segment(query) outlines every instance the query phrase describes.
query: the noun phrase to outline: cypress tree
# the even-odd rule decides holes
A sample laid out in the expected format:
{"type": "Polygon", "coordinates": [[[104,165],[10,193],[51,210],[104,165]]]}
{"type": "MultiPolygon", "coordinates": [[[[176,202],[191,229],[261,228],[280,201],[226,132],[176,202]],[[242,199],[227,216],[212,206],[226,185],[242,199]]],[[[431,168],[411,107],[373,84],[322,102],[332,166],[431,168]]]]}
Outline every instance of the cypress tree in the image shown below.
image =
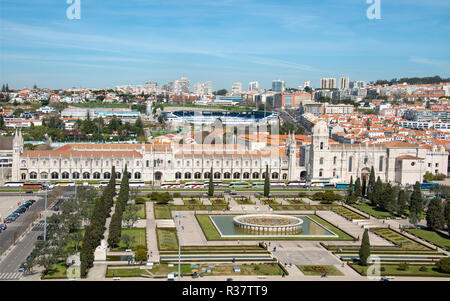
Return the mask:
{"type": "Polygon", "coordinates": [[[362,192],[361,181],[359,177],[358,177],[355,183],[355,186],[354,193],[356,197],[360,197],[362,196],[362,192]]]}
{"type": "Polygon", "coordinates": [[[208,195],[208,196],[213,197],[214,195],[214,191],[213,174],[213,169],[211,166],[211,169],[209,177],[208,195]]]}
{"type": "Polygon", "coordinates": [[[422,204],[422,200],[420,184],[419,182],[415,182],[414,189],[412,194],[411,197],[409,209],[409,220],[412,224],[416,226],[420,220],[421,214],[423,209],[422,204]]]}
{"type": "Polygon", "coordinates": [[[354,195],[354,189],[353,180],[353,176],[351,176],[349,187],[347,191],[347,196],[350,197],[354,195]]]}
{"type": "Polygon", "coordinates": [[[439,198],[434,198],[430,201],[426,215],[427,227],[433,230],[437,230],[442,228],[445,224],[444,212],[442,204],[442,200],[439,198]]]}
{"type": "Polygon", "coordinates": [[[270,193],[270,187],[269,172],[268,165],[266,165],[265,181],[264,184],[264,195],[265,197],[269,197],[270,193]]]}
{"type": "Polygon", "coordinates": [[[370,255],[370,242],[369,238],[368,229],[365,229],[363,236],[361,245],[359,251],[360,265],[365,266],[367,266],[368,262],[367,262],[370,255]]]}
{"type": "Polygon", "coordinates": [[[376,182],[374,168],[372,165],[367,189],[367,196],[369,200],[373,203],[373,191],[375,188],[375,184],[376,182]]]}
{"type": "Polygon", "coordinates": [[[398,194],[397,201],[397,209],[396,213],[401,216],[404,215],[407,207],[407,197],[406,192],[402,189],[401,189],[398,194]]]}
{"type": "Polygon", "coordinates": [[[376,206],[380,206],[380,201],[383,188],[383,184],[380,177],[378,177],[376,182],[375,183],[374,188],[372,192],[372,204],[376,206]]]}
{"type": "Polygon", "coordinates": [[[446,224],[448,229],[448,230],[450,236],[450,201],[448,200],[447,199],[445,206],[445,212],[444,212],[446,224]]]}
{"type": "Polygon", "coordinates": [[[366,177],[363,177],[362,182],[362,186],[361,191],[362,189],[361,193],[362,195],[360,196],[365,197],[366,197],[367,189],[367,181],[366,177]]]}

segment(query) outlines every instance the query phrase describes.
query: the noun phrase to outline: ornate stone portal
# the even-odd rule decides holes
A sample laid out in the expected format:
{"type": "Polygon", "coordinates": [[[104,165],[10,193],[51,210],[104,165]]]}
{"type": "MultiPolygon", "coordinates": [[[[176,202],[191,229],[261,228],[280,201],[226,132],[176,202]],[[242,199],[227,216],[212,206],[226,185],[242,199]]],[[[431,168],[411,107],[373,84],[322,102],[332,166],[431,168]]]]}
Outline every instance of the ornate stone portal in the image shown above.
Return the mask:
{"type": "Polygon", "coordinates": [[[263,232],[286,232],[297,231],[301,230],[303,220],[297,217],[291,216],[278,215],[262,214],[252,214],[248,215],[243,215],[237,216],[233,218],[233,224],[237,227],[247,230],[263,232]]]}

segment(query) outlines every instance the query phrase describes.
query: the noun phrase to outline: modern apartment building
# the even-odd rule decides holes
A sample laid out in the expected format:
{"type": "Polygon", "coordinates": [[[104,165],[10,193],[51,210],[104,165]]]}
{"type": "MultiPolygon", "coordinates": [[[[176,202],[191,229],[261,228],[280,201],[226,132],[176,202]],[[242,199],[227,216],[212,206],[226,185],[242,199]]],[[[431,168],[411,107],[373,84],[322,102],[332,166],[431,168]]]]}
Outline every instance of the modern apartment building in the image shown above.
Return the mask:
{"type": "Polygon", "coordinates": [[[336,83],[336,78],[322,78],[321,81],[321,86],[320,84],[321,89],[335,89],[337,88],[336,83]]]}
{"type": "Polygon", "coordinates": [[[232,85],[232,94],[241,94],[242,92],[242,83],[240,82],[234,82],[232,85]]]}
{"type": "Polygon", "coordinates": [[[276,80],[272,81],[272,91],[277,92],[284,92],[285,90],[285,81],[281,80],[276,80]]]}
{"type": "Polygon", "coordinates": [[[339,89],[342,90],[349,89],[350,80],[349,77],[341,77],[339,81],[339,89]]]}

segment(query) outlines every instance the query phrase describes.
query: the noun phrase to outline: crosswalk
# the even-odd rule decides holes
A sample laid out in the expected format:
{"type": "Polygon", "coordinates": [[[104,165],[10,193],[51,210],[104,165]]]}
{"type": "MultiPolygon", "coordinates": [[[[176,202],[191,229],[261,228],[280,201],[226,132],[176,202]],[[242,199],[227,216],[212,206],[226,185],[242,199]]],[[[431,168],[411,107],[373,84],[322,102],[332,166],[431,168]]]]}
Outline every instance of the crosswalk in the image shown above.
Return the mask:
{"type": "Polygon", "coordinates": [[[44,222],[42,221],[38,223],[32,228],[32,231],[43,231],[44,229],[44,222]]]}
{"type": "Polygon", "coordinates": [[[21,272],[15,272],[11,273],[0,273],[0,281],[10,281],[19,280],[23,277],[23,273],[21,272]]]}

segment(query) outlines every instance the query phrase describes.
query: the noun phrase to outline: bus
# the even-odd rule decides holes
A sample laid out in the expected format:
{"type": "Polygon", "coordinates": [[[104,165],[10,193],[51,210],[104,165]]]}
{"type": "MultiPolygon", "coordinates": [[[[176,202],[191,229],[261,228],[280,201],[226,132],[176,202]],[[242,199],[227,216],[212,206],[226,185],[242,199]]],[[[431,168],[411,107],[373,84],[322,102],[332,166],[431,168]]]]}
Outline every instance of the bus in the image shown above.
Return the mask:
{"type": "Polygon", "coordinates": [[[75,182],[71,181],[59,181],[55,183],[55,186],[66,187],[71,187],[75,186],[75,182]]]}
{"type": "Polygon", "coordinates": [[[252,188],[256,189],[260,189],[264,188],[264,182],[255,182],[257,183],[253,183],[251,187],[252,188]]]}
{"type": "MultiPolygon", "coordinates": [[[[431,188],[435,188],[439,186],[439,184],[437,183],[421,183],[420,186],[421,189],[424,190],[430,190],[431,188]]],[[[414,185],[411,185],[411,188],[414,188],[414,185]]]]}
{"type": "Polygon", "coordinates": [[[21,187],[21,188],[24,186],[22,185],[26,183],[24,182],[5,182],[4,185],[6,187],[21,187]]]}
{"type": "Polygon", "coordinates": [[[229,184],[229,188],[248,188],[252,185],[249,185],[249,183],[245,182],[232,182],[229,184]]]}
{"type": "Polygon", "coordinates": [[[98,188],[99,187],[106,187],[109,183],[109,181],[103,181],[99,182],[98,188]]]}
{"type": "Polygon", "coordinates": [[[349,183],[336,183],[336,184],[335,188],[340,189],[347,189],[351,186],[350,185],[349,183]]]}
{"type": "MultiPolygon", "coordinates": [[[[228,187],[228,185],[227,184],[223,184],[223,182],[221,181],[213,181],[214,188],[215,187],[228,187]]],[[[204,188],[208,188],[209,186],[209,181],[205,181],[203,185],[204,185],[204,188]]]]}
{"type": "Polygon", "coordinates": [[[181,188],[181,185],[178,183],[165,183],[161,184],[160,188],[165,189],[177,189],[181,188]]]}
{"type": "Polygon", "coordinates": [[[196,182],[188,182],[190,183],[185,183],[183,188],[186,189],[200,189],[204,188],[204,183],[196,182]]]}
{"type": "Polygon", "coordinates": [[[307,186],[307,185],[306,181],[289,181],[287,185],[288,188],[303,188],[307,186]]]}
{"type": "Polygon", "coordinates": [[[312,187],[323,187],[330,186],[330,185],[334,186],[334,184],[331,184],[329,180],[313,180],[312,179],[310,187],[311,186],[312,187]]]}
{"type": "Polygon", "coordinates": [[[270,182],[270,187],[279,188],[285,188],[286,186],[286,184],[282,182],[270,182]]]}
{"type": "Polygon", "coordinates": [[[129,183],[129,187],[141,187],[145,186],[145,182],[143,181],[130,181],[129,183]]]}
{"type": "Polygon", "coordinates": [[[43,184],[41,183],[24,183],[23,185],[23,189],[43,189],[43,184]]]}

